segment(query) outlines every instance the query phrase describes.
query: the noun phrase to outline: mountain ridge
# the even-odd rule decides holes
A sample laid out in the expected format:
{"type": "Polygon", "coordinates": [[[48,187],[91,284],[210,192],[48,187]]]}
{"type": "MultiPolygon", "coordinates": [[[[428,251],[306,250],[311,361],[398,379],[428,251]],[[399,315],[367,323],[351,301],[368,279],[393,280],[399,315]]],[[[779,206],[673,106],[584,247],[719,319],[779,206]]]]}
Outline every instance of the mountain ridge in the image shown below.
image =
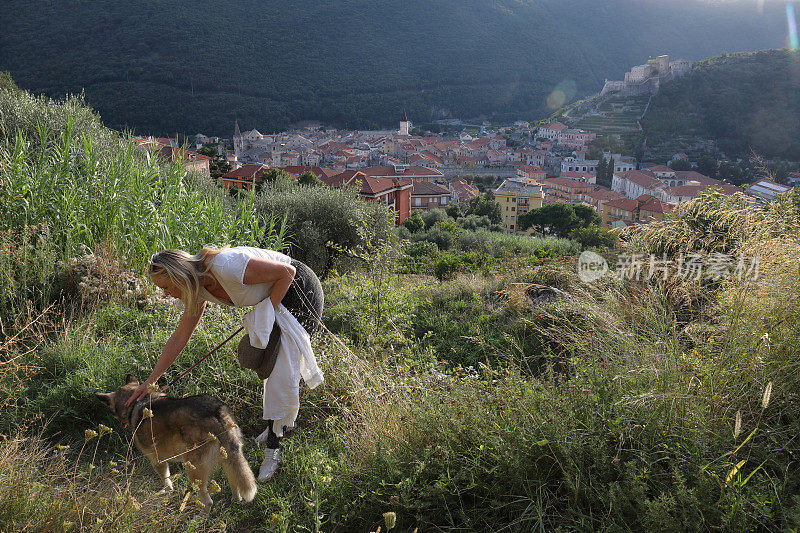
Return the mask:
{"type": "Polygon", "coordinates": [[[207,1],[176,5],[165,0],[119,4],[104,0],[95,2],[10,0],[3,15],[5,31],[0,37],[0,70],[8,70],[22,87],[54,97],[84,91],[87,100],[113,128],[132,127],[145,133],[228,133],[234,121],[266,131],[281,130],[294,121],[311,119],[346,127],[379,127],[395,123],[404,107],[418,124],[448,114],[431,112],[432,107],[462,118],[483,117],[499,120],[540,118],[547,114],[546,97],[561,82],[575,83],[574,97],[597,91],[605,77],[614,78],[648,56],[664,52],[695,59],[729,49],[750,49],[776,46],[785,24],[781,11],[770,5],[754,25],[755,6],[738,0],[718,9],[711,4],[617,0],[607,2],[535,0],[444,0],[434,3],[413,0],[400,4],[381,1],[348,0],[332,4],[316,0],[298,4],[283,0],[238,0],[225,5],[207,1]]]}

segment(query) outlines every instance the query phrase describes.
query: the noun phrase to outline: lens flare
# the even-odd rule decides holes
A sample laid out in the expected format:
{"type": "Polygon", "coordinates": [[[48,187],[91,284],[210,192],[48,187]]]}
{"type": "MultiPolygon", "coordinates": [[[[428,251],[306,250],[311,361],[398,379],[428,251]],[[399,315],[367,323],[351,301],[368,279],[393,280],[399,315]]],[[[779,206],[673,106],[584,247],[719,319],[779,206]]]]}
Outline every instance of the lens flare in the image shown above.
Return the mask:
{"type": "Polygon", "coordinates": [[[787,2],[786,7],[788,26],[788,36],[789,46],[791,50],[796,51],[800,48],[800,44],[798,41],[797,27],[794,6],[791,2],[787,2]]]}
{"type": "Polygon", "coordinates": [[[576,94],[576,85],[574,81],[570,80],[564,80],[558,84],[546,99],[546,105],[549,110],[556,110],[572,100],[576,94]]]}
{"type": "Polygon", "coordinates": [[[557,89],[550,93],[550,94],[547,98],[546,104],[549,110],[553,110],[557,109],[563,106],[566,100],[564,92],[557,89]]]}

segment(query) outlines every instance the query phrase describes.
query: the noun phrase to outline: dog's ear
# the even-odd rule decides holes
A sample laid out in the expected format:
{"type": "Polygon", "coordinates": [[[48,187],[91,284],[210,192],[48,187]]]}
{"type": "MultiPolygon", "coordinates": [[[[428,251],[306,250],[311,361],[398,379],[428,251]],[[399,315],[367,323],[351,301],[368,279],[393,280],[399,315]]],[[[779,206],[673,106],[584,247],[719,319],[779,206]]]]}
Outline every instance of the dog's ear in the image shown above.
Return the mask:
{"type": "Polygon", "coordinates": [[[96,398],[108,406],[111,407],[112,403],[112,393],[95,393],[96,398]]]}
{"type": "Polygon", "coordinates": [[[136,378],[131,374],[127,374],[126,377],[126,385],[134,382],[138,383],[138,379],[136,378]]]}

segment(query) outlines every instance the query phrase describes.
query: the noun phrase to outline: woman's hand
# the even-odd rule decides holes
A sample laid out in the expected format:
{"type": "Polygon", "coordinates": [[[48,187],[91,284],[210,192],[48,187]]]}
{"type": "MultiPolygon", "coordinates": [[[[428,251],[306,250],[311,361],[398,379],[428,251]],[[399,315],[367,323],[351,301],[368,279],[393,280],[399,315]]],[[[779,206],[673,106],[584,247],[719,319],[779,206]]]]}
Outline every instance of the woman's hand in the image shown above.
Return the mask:
{"type": "Polygon", "coordinates": [[[125,404],[126,407],[131,405],[138,400],[150,394],[154,390],[158,390],[157,386],[147,382],[144,382],[135,390],[133,394],[125,404]]]}

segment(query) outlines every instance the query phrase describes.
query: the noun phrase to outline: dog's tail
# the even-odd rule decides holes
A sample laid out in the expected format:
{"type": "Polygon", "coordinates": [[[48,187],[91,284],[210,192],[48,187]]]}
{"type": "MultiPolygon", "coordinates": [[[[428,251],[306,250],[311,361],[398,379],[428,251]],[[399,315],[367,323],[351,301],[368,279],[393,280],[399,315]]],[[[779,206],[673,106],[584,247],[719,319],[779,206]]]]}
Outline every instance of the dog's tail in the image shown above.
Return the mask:
{"type": "Polygon", "coordinates": [[[223,469],[230,484],[233,497],[248,502],[253,500],[257,491],[256,481],[252,471],[243,453],[241,432],[230,412],[226,409],[220,417],[225,429],[219,436],[219,440],[227,456],[222,458],[223,469]]]}

